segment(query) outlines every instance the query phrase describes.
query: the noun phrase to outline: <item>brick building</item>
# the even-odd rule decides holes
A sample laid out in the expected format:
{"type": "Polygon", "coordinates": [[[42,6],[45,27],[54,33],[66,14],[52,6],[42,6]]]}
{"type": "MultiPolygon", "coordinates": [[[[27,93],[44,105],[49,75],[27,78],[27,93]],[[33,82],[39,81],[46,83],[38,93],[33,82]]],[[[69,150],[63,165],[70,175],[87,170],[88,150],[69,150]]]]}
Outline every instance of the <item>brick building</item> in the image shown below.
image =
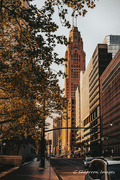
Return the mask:
{"type": "Polygon", "coordinates": [[[106,155],[120,155],[120,50],[119,50],[110,63],[103,73],[100,78],[100,88],[101,106],[101,110],[102,128],[102,136],[103,154],[106,155]]]}

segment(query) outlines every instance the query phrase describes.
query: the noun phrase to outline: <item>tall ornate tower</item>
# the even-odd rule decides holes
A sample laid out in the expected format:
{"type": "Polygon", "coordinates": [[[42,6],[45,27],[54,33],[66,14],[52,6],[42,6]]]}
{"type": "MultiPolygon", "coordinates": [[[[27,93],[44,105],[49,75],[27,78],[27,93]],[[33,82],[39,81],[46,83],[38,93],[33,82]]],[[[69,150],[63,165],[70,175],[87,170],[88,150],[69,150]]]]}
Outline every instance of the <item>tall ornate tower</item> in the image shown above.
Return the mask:
{"type": "MultiPolygon", "coordinates": [[[[69,34],[67,49],[65,53],[65,57],[67,60],[65,64],[65,73],[67,76],[65,79],[64,85],[65,87],[65,96],[68,100],[68,106],[66,110],[65,109],[66,118],[63,119],[62,126],[65,127],[75,127],[75,92],[78,85],[79,87],[80,75],[80,71],[86,70],[85,69],[85,53],[83,50],[83,42],[79,30],[78,32],[78,28],[73,26],[69,34]]],[[[75,129],[63,129],[62,132],[62,149],[65,149],[64,145],[65,147],[66,145],[69,152],[69,154],[70,154],[75,144],[75,129]]]]}

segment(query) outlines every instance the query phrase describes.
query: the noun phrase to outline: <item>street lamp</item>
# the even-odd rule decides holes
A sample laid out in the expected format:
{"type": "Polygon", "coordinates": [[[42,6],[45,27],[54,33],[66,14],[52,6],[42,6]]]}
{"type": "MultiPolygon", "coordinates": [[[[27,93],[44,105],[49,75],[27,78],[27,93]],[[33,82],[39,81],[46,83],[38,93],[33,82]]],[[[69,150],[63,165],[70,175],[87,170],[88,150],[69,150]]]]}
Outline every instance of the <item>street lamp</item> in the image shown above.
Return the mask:
{"type": "Polygon", "coordinates": [[[110,124],[111,128],[113,125],[112,121],[110,124]]]}

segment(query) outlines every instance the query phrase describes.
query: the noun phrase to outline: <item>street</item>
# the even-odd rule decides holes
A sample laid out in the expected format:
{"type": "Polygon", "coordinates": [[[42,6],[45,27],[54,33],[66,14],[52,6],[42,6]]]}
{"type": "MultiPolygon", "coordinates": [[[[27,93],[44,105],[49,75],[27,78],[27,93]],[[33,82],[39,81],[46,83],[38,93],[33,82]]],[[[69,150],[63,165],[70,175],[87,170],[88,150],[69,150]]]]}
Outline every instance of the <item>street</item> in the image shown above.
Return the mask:
{"type": "Polygon", "coordinates": [[[57,175],[58,175],[59,179],[68,180],[75,180],[73,179],[78,180],[78,179],[80,180],[84,180],[85,178],[85,176],[87,169],[84,169],[83,164],[83,160],[81,159],[75,159],[59,158],[52,158],[51,160],[51,164],[53,168],[57,175]]]}

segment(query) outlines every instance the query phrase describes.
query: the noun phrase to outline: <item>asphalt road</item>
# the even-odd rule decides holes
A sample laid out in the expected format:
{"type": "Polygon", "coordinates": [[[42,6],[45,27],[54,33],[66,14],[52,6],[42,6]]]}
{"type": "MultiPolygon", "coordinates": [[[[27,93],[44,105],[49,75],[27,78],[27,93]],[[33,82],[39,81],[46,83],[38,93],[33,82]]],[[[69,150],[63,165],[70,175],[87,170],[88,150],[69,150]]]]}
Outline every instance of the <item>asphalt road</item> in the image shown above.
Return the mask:
{"type": "Polygon", "coordinates": [[[83,166],[83,160],[81,159],[75,159],[59,158],[52,158],[51,160],[51,164],[54,169],[54,170],[58,176],[60,180],[85,180],[85,177],[87,169],[86,170],[83,166]]]}

